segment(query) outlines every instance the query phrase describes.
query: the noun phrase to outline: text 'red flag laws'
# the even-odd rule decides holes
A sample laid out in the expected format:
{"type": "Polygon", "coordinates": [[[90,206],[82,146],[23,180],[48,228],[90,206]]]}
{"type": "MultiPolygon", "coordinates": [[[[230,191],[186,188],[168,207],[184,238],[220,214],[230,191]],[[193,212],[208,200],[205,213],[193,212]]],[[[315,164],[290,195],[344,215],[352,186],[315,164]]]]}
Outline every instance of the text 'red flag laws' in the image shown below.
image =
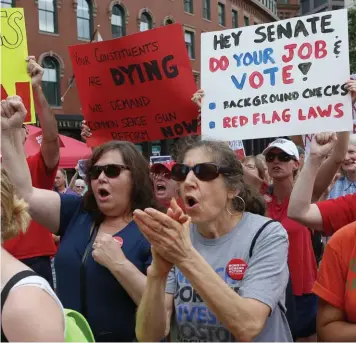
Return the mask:
{"type": "Polygon", "coordinates": [[[88,140],[88,146],[96,146],[110,140],[126,140],[134,143],[179,137],[194,134],[199,134],[199,128],[197,120],[197,107],[191,100],[192,95],[196,91],[196,87],[190,62],[183,37],[182,25],[174,24],[113,40],[68,47],[72,62],[83,113],[89,127],[93,135],[88,140]]]}

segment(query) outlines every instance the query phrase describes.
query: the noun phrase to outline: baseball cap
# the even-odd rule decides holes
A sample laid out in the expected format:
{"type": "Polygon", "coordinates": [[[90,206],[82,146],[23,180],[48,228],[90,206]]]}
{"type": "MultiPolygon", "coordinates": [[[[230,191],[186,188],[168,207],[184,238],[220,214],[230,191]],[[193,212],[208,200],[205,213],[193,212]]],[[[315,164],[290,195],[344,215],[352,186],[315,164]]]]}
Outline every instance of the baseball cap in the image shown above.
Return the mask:
{"type": "Polygon", "coordinates": [[[150,171],[154,174],[161,174],[164,169],[166,169],[170,172],[171,172],[173,167],[176,163],[175,161],[169,161],[171,162],[156,163],[152,164],[150,168],[150,171]]]}
{"type": "Polygon", "coordinates": [[[287,154],[291,156],[294,156],[299,162],[299,153],[296,145],[291,141],[286,139],[280,138],[279,138],[269,144],[267,148],[263,151],[263,155],[265,155],[271,150],[274,148],[277,148],[283,151],[287,154]]]}

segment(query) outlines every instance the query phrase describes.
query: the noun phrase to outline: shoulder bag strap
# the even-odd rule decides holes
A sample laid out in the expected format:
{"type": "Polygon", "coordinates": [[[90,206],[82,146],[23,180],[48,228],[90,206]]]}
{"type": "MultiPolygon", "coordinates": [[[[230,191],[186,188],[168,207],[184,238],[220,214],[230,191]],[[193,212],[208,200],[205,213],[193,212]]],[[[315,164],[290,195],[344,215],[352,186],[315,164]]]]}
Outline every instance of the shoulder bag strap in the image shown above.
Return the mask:
{"type": "MultiPolygon", "coordinates": [[[[14,285],[15,285],[20,281],[25,278],[31,276],[35,276],[37,275],[34,271],[30,270],[24,270],[14,275],[6,284],[1,292],[1,312],[2,314],[3,307],[10,292],[14,285]]],[[[8,341],[3,331],[2,324],[1,327],[1,341],[4,342],[8,342],[8,341]]]]}
{"type": "Polygon", "coordinates": [[[270,220],[263,224],[263,225],[256,233],[252,240],[249,251],[249,258],[253,257],[252,256],[254,247],[258,238],[262,232],[267,226],[273,222],[277,222],[274,220],[270,220]]]}
{"type": "Polygon", "coordinates": [[[87,313],[86,292],[86,282],[85,265],[90,251],[97,235],[99,226],[94,223],[93,223],[92,227],[91,227],[89,239],[86,246],[81,262],[80,273],[80,286],[81,308],[81,312],[84,317],[87,318],[87,313]]]}

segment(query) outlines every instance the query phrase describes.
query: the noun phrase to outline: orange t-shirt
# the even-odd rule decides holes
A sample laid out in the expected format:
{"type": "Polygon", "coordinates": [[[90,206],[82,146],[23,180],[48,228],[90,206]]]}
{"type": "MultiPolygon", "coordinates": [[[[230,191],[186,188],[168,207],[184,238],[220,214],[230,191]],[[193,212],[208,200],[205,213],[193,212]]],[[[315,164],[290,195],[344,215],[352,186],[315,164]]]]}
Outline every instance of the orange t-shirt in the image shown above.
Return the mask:
{"type": "Polygon", "coordinates": [[[356,221],[337,231],[332,237],[328,243],[325,250],[316,282],[313,288],[314,293],[328,303],[344,312],[348,322],[356,323],[356,221]]]}

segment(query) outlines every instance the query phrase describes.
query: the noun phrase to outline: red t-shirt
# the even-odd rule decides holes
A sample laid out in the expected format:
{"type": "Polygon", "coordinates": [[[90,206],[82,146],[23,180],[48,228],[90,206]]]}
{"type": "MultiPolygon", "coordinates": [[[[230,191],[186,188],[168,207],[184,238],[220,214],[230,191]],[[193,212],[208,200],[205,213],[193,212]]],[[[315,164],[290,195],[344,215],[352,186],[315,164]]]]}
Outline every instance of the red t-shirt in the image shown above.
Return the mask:
{"type": "Polygon", "coordinates": [[[319,209],[321,214],[323,223],[324,235],[330,236],[336,231],[352,222],[356,221],[356,194],[352,194],[341,197],[320,202],[316,203],[319,209]]]}
{"type": "Polygon", "coordinates": [[[318,296],[333,306],[342,310],[345,314],[347,322],[356,323],[356,291],[355,287],[356,283],[356,223],[351,223],[334,234],[328,243],[325,250],[318,275],[317,281],[313,288],[313,292],[318,296]]]}
{"type": "MultiPolygon", "coordinates": [[[[57,249],[50,232],[35,221],[31,221],[29,228],[25,234],[21,234],[14,238],[3,243],[5,249],[15,257],[19,259],[23,259],[41,256],[51,256],[55,255],[57,249]]],[[[32,185],[37,188],[52,190],[55,177],[58,168],[55,168],[49,173],[43,159],[41,152],[40,152],[35,155],[28,157],[27,161],[30,171],[32,179],[32,185]]]]}
{"type": "Polygon", "coordinates": [[[261,191],[264,193],[269,217],[281,223],[288,233],[289,243],[288,263],[292,282],[293,294],[300,296],[300,295],[312,293],[312,288],[317,276],[317,266],[311,240],[311,234],[308,228],[288,218],[287,213],[289,202],[289,198],[285,199],[284,203],[278,204],[275,196],[266,193],[266,189],[264,186],[261,191]]]}

